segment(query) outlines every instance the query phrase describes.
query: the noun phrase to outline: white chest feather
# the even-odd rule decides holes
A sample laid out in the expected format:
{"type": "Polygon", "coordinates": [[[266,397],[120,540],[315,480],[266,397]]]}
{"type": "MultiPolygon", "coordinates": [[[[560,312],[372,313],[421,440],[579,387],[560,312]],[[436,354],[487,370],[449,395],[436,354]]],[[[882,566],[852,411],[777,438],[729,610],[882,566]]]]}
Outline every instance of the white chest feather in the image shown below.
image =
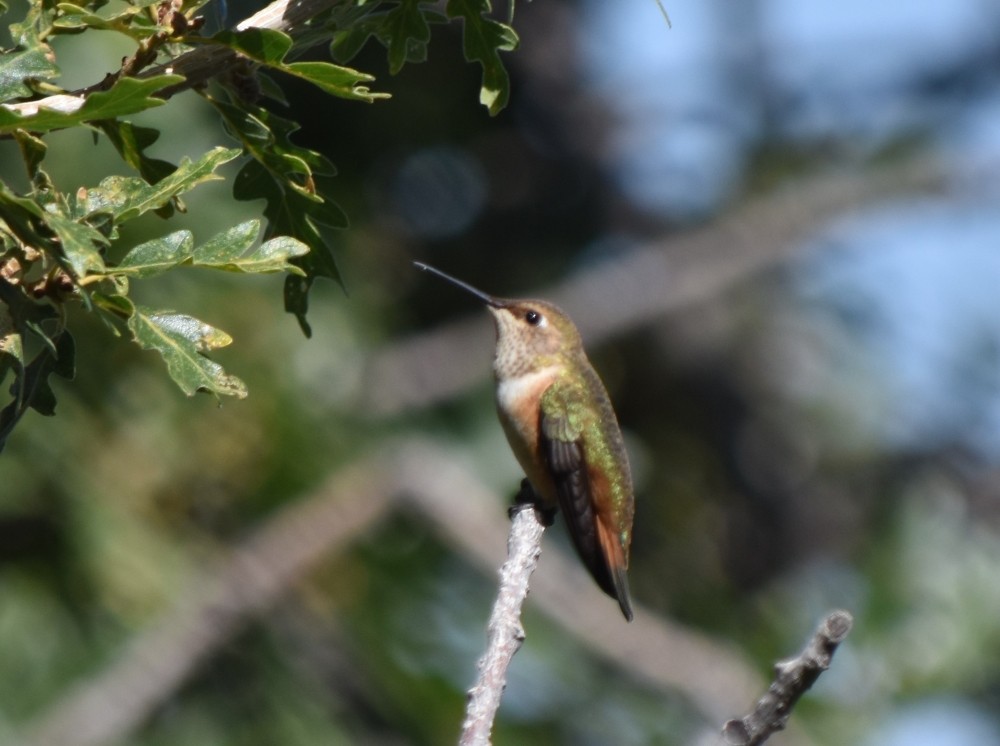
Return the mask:
{"type": "Polygon", "coordinates": [[[539,426],[540,399],[557,376],[557,368],[551,367],[505,380],[498,384],[496,392],[498,414],[509,443],[515,456],[538,493],[553,504],[556,499],[554,490],[537,457],[539,426]]]}
{"type": "Polygon", "coordinates": [[[539,397],[551,383],[557,372],[557,367],[548,367],[540,370],[504,380],[498,383],[496,394],[498,407],[507,416],[517,419],[526,407],[536,408],[539,397]]]}

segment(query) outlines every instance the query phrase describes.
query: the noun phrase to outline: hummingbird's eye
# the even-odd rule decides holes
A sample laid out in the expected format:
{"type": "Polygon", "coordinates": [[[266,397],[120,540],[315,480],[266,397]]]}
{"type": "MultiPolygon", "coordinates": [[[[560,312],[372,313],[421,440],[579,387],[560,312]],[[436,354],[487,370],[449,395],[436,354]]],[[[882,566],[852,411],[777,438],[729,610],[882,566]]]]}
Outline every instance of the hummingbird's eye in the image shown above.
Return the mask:
{"type": "Polygon", "coordinates": [[[541,322],[542,318],[541,314],[536,311],[532,309],[528,309],[525,314],[524,317],[527,323],[532,326],[537,326],[541,322]]]}

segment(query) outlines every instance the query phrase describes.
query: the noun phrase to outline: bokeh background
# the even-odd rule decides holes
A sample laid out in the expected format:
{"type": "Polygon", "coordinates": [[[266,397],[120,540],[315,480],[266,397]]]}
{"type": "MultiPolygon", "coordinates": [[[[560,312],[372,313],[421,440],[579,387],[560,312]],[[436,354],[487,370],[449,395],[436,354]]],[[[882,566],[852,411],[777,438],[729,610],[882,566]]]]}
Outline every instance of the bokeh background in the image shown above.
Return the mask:
{"type": "MultiPolygon", "coordinates": [[[[217,358],[249,384],[250,398],[234,403],[182,397],[152,353],[142,353],[83,314],[71,324],[81,353],[76,381],[59,385],[57,418],[26,417],[0,459],[0,743],[194,745],[441,744],[455,741],[505,548],[506,508],[520,477],[493,415],[489,362],[493,333],[486,315],[466,296],[411,268],[412,259],[430,262],[495,294],[556,299],[577,321],[620,414],[638,486],[631,574],[638,620],[627,626],[572,558],[562,525],[549,530],[495,735],[495,744],[711,744],[724,719],[749,710],[777,659],[797,652],[826,610],[845,607],[855,615],[855,631],[774,744],[1000,745],[1000,3],[996,0],[739,0],[667,0],[672,30],[647,0],[534,0],[515,9],[521,48],[506,57],[514,81],[510,107],[493,120],[477,104],[478,68],[463,64],[457,31],[438,28],[427,61],[389,77],[381,48],[368,47],[354,63],[394,98],[367,106],[330,99],[285,80],[300,142],[321,149],[339,166],[338,197],[353,222],[337,239],[347,294],[330,282],[314,291],[310,341],[281,310],[280,279],[183,275],[136,285],[141,302],[193,313],[236,338],[217,358]]],[[[117,161],[84,133],[54,133],[45,166],[61,189],[96,183],[117,161]]],[[[171,102],[173,122],[153,153],[168,159],[197,155],[224,138],[210,110],[191,92],[171,102]]],[[[218,182],[198,188],[182,221],[201,240],[256,213],[218,182]]],[[[58,39],[66,87],[94,83],[126,53],[110,35],[99,55],[89,43],[58,39]]],[[[23,179],[12,143],[0,143],[0,172],[14,184],[23,179]]],[[[124,237],[134,243],[166,230],[153,218],[124,237]]],[[[231,21],[257,9],[229,2],[231,21]]]]}

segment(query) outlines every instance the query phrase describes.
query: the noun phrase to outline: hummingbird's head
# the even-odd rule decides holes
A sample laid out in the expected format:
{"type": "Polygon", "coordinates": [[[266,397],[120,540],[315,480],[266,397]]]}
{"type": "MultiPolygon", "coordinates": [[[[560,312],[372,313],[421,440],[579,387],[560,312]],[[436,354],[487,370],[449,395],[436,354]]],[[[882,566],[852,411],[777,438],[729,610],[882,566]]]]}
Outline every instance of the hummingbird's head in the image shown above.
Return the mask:
{"type": "Polygon", "coordinates": [[[423,263],[414,262],[418,268],[429,271],[474,296],[486,305],[494,319],[497,333],[497,340],[494,370],[498,380],[513,378],[565,361],[566,357],[583,350],[577,329],[567,315],[553,304],[538,300],[503,299],[489,295],[466,283],[423,263]]]}
{"type": "Polygon", "coordinates": [[[567,315],[553,304],[538,300],[493,299],[486,305],[494,319],[497,333],[497,341],[494,368],[497,378],[501,380],[527,374],[563,362],[566,356],[581,348],[580,337],[574,325],[567,315]]]}

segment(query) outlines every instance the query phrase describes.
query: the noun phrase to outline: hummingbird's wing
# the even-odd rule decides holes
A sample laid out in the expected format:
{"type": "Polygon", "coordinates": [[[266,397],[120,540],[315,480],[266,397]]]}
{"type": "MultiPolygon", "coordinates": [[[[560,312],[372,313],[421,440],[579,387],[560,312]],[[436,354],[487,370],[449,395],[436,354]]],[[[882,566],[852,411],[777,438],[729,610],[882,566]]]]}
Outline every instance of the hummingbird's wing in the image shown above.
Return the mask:
{"type": "Polygon", "coordinates": [[[606,518],[611,508],[605,475],[593,464],[587,464],[585,443],[586,427],[593,427],[592,414],[578,389],[555,381],[544,393],[541,400],[539,437],[541,453],[555,486],[559,505],[564,515],[574,546],[598,585],[609,595],[618,600],[624,616],[631,621],[632,614],[627,581],[627,562],[624,548],[606,518]]]}

